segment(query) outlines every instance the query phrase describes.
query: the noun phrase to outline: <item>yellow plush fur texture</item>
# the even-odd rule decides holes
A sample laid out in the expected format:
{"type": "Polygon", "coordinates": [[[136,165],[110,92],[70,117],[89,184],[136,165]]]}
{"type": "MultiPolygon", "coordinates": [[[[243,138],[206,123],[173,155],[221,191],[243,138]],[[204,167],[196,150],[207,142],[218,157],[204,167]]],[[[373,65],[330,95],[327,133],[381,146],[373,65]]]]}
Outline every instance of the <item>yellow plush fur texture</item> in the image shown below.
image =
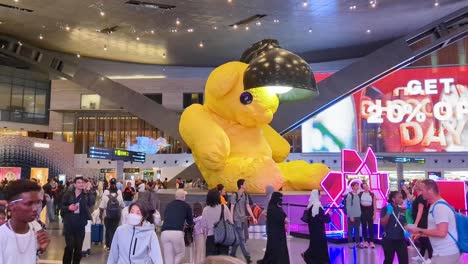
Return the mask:
{"type": "Polygon", "coordinates": [[[203,105],[194,104],[186,108],[181,117],[179,128],[182,138],[191,149],[196,163],[211,189],[220,183],[224,185],[227,191],[237,191],[236,181],[241,178],[246,180],[248,193],[264,193],[266,185],[273,185],[275,189],[292,190],[310,190],[315,188],[320,189],[320,183],[330,169],[322,164],[309,164],[304,161],[283,162],[290,152],[290,146],[287,141],[272,128],[269,124],[278,108],[279,102],[278,96],[264,88],[256,88],[247,90],[253,95],[253,103],[245,105],[240,102],[240,95],[244,92],[243,81],[243,75],[249,64],[238,62],[229,62],[218,67],[210,74],[205,87],[205,101],[203,105]]]}

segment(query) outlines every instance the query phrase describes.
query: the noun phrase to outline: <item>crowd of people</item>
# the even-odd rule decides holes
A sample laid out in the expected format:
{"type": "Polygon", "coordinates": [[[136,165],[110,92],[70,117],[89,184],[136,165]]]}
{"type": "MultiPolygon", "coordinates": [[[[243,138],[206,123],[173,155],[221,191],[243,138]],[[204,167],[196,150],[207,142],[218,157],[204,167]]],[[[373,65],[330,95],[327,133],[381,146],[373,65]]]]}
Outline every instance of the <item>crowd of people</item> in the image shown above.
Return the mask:
{"type": "MultiPolygon", "coordinates": [[[[282,208],[283,195],[271,186],[266,187],[266,200],[259,214],[247,190],[247,183],[243,178],[237,181],[238,190],[228,196],[222,183],[207,191],[205,207],[198,201],[192,207],[185,201],[187,193],[179,183],[175,192],[175,199],[167,204],[164,211],[164,218],[160,219],[158,189],[167,188],[167,182],[137,180],[134,185],[115,180],[96,182],[92,179],[76,177],[71,181],[63,183],[54,178],[41,187],[36,180],[1,181],[0,189],[0,263],[35,263],[38,256],[45,251],[50,241],[46,228],[48,223],[56,221],[61,217],[65,242],[63,263],[80,263],[86,227],[90,221],[104,223],[105,229],[105,246],[109,254],[107,263],[155,263],[180,264],[184,258],[187,244],[192,244],[191,260],[194,264],[209,263],[210,259],[222,256],[235,262],[239,247],[246,263],[252,263],[252,257],[246,246],[249,224],[256,224],[261,215],[266,217],[266,230],[267,242],[264,257],[256,262],[262,264],[290,264],[286,230],[289,220],[282,208]],[[219,227],[224,220],[230,226],[236,239],[228,243],[219,239],[219,227]],[[40,223],[39,216],[42,210],[46,211],[46,223],[40,223]],[[161,246],[156,232],[159,225],[161,232],[161,246]]],[[[423,180],[401,188],[403,190],[390,192],[387,205],[381,209],[380,222],[384,229],[382,243],[385,258],[384,263],[392,263],[396,253],[399,264],[409,263],[406,239],[411,238],[417,242],[421,255],[425,255],[435,263],[457,263],[460,253],[456,243],[457,235],[455,217],[449,206],[441,205],[444,201],[440,196],[437,184],[431,180],[423,180]]],[[[376,199],[366,183],[351,182],[351,191],[344,197],[348,226],[348,236],[350,248],[374,248],[373,224],[377,213],[376,199]],[[359,231],[361,226],[363,232],[362,241],[359,231]]],[[[301,255],[306,263],[330,263],[324,225],[330,222],[331,211],[326,212],[320,201],[320,190],[312,190],[303,218],[309,229],[309,246],[301,255]]]]}

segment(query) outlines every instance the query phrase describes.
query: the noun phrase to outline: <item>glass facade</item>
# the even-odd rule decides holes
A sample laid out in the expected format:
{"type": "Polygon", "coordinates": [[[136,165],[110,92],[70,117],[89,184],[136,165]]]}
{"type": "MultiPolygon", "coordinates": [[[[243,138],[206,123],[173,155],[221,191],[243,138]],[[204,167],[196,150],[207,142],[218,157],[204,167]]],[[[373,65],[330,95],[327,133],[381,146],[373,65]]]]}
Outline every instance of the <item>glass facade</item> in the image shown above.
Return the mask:
{"type": "Polygon", "coordinates": [[[159,153],[182,153],[188,151],[187,147],[179,141],[165,135],[164,132],[150,125],[146,122],[126,112],[107,111],[100,111],[90,112],[85,112],[63,113],[63,140],[69,142],[75,142],[75,154],[84,154],[88,153],[89,147],[94,146],[108,148],[116,148],[125,149],[137,143],[137,137],[146,137],[154,139],[165,138],[169,146],[161,149],[159,153]]]}
{"type": "Polygon", "coordinates": [[[6,121],[35,124],[48,125],[49,119],[50,92],[51,86],[50,81],[44,81],[28,79],[27,77],[20,77],[7,74],[8,71],[0,71],[0,121],[6,121]]]}

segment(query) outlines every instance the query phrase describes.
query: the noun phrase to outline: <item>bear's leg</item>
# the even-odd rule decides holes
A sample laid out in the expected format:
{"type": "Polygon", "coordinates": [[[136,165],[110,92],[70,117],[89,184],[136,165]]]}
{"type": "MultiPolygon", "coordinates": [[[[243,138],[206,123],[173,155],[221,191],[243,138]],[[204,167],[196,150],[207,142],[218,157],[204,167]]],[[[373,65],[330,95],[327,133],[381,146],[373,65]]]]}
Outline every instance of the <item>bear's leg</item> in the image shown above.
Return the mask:
{"type": "Polygon", "coordinates": [[[279,167],[283,176],[284,181],[283,186],[283,190],[295,190],[297,191],[302,190],[302,191],[316,189],[322,190],[321,189],[320,183],[330,170],[326,165],[319,163],[309,164],[302,160],[293,161],[278,163],[278,167],[279,167]]]}
{"type": "Polygon", "coordinates": [[[265,187],[268,185],[272,185],[277,191],[283,184],[283,178],[277,164],[271,158],[259,157],[261,158],[243,157],[229,157],[225,163],[224,169],[220,171],[207,171],[204,173],[204,177],[208,183],[210,188],[214,188],[219,183],[223,184],[226,189],[226,191],[231,192],[237,191],[237,186],[236,184],[238,179],[245,179],[247,186],[246,191],[253,194],[265,193],[265,187]]]}

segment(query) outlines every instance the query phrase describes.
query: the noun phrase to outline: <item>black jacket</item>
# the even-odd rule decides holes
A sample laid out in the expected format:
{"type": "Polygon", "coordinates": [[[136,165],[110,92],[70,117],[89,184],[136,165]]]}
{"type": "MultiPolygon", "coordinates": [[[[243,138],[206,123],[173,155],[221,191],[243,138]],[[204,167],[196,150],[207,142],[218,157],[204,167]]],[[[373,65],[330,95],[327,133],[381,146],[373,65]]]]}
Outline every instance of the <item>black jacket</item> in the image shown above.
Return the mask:
{"type": "Polygon", "coordinates": [[[62,199],[62,207],[61,207],[63,219],[64,227],[64,233],[69,233],[77,231],[84,231],[84,227],[87,225],[87,221],[91,219],[91,214],[89,208],[93,206],[92,201],[87,193],[82,192],[78,197],[75,197],[75,193],[74,190],[65,193],[62,199]],[[79,213],[76,213],[69,211],[68,207],[72,204],[78,203],[79,201],[80,205],[79,213]]]}

